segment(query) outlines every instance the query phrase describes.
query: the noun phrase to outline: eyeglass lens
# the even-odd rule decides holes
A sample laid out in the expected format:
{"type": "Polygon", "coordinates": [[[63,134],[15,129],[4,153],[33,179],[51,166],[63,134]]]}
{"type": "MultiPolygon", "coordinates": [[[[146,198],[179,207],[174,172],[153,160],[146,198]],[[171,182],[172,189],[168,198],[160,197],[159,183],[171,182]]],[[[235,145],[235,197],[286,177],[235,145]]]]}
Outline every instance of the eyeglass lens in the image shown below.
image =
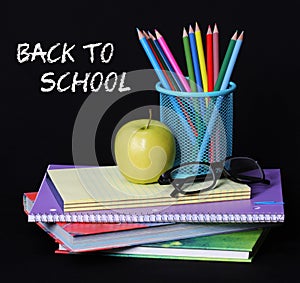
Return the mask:
{"type": "Polygon", "coordinates": [[[244,157],[235,157],[225,161],[224,167],[226,171],[230,174],[230,176],[234,178],[238,181],[245,183],[257,182],[263,179],[263,172],[261,168],[256,161],[250,158],[244,157]]]}
{"type": "Polygon", "coordinates": [[[176,183],[176,179],[184,179],[184,183],[182,183],[182,187],[180,189],[181,191],[188,192],[192,192],[196,190],[198,191],[200,190],[204,190],[211,187],[214,184],[215,178],[210,166],[203,164],[189,164],[187,165],[183,165],[178,168],[173,170],[171,173],[171,177],[176,183]],[[193,183],[196,182],[195,184],[193,183]]]}

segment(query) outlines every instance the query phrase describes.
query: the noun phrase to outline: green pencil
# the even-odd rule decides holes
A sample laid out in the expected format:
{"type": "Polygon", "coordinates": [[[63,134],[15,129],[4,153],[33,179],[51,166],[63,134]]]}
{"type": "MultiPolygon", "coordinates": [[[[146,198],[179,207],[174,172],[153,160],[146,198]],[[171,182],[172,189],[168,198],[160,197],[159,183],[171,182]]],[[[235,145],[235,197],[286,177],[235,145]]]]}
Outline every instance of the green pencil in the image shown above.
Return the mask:
{"type": "MultiPolygon", "coordinates": [[[[183,34],[182,38],[183,42],[186,61],[189,79],[189,83],[192,92],[196,92],[198,91],[197,86],[195,80],[195,76],[194,72],[193,61],[190,47],[189,38],[185,28],[183,30],[183,34]]],[[[203,136],[201,124],[202,118],[199,105],[200,100],[196,97],[192,97],[193,107],[194,105],[193,114],[195,119],[197,131],[199,136],[203,136]]],[[[197,154],[198,150],[196,145],[192,150],[192,154],[194,155],[193,159],[197,157],[197,154]]],[[[198,139],[197,144],[200,143],[198,139]]]]}
{"type": "Polygon", "coordinates": [[[234,48],[237,38],[237,30],[232,37],[230,41],[225,55],[223,60],[222,65],[219,72],[218,78],[216,82],[214,87],[214,91],[219,91],[223,81],[228,65],[234,48]]]}
{"type": "Polygon", "coordinates": [[[189,79],[189,81],[192,92],[197,92],[196,84],[195,81],[195,77],[193,68],[193,64],[191,54],[190,48],[188,35],[184,27],[183,32],[183,38],[182,36],[183,42],[185,55],[187,67],[189,79]]]}

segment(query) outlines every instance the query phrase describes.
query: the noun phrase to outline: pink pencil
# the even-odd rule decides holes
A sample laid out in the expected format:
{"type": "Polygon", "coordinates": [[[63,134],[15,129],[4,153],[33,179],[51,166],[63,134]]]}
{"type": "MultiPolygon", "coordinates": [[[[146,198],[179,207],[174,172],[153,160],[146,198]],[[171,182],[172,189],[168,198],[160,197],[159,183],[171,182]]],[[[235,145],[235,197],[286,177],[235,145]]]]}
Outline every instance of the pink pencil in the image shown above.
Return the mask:
{"type": "Polygon", "coordinates": [[[175,72],[179,78],[182,84],[187,92],[191,92],[191,90],[190,86],[188,82],[184,76],[177,63],[169,48],[161,34],[156,30],[155,31],[157,39],[167,58],[169,59],[170,63],[174,69],[175,72]]]}
{"type": "Polygon", "coordinates": [[[219,71],[219,34],[216,23],[214,26],[213,35],[213,72],[214,86],[216,82],[218,77],[219,71]]]}

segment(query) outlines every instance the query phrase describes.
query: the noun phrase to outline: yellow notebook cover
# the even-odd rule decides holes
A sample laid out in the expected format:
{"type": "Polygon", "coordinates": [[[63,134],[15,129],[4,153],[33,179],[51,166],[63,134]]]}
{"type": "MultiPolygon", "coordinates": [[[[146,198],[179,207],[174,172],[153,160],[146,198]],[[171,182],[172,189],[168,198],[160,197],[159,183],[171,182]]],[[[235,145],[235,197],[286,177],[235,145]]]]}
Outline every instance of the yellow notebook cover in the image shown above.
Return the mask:
{"type": "MultiPolygon", "coordinates": [[[[154,206],[180,204],[185,204],[206,202],[232,200],[249,199],[251,194],[251,189],[248,185],[236,183],[228,179],[221,179],[217,181],[217,185],[215,189],[198,194],[192,195],[181,195],[177,198],[173,198],[169,195],[174,189],[172,185],[159,185],[158,183],[150,184],[135,184],[128,181],[124,178],[116,166],[77,168],[48,170],[47,172],[57,190],[64,202],[64,210],[68,212],[81,210],[110,209],[154,206]]],[[[197,186],[197,182],[190,187],[197,186]]]]}

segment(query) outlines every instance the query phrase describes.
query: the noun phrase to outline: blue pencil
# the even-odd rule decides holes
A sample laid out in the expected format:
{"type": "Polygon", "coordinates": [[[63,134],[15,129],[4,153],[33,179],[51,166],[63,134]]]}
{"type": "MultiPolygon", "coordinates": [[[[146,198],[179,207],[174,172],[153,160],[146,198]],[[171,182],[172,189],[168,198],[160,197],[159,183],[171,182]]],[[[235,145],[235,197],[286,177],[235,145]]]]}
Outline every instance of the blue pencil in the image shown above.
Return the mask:
{"type": "MultiPolygon", "coordinates": [[[[163,87],[168,90],[172,90],[168,82],[161,69],[159,64],[156,59],[150,47],[144,34],[137,28],[138,36],[141,43],[158,77],[163,87]]],[[[184,124],[187,128],[187,133],[189,134],[192,144],[195,144],[195,136],[193,136],[193,132],[189,128],[187,123],[184,124]]],[[[173,107],[177,113],[182,113],[182,112],[179,105],[172,99],[171,102],[173,107]]]]}
{"type": "Polygon", "coordinates": [[[227,88],[229,83],[232,72],[238,55],[241,45],[243,41],[243,33],[242,31],[240,35],[237,39],[231,56],[225,74],[221,85],[220,90],[223,90],[227,88]]]}
{"type": "Polygon", "coordinates": [[[191,26],[189,28],[189,36],[190,46],[193,63],[194,72],[197,86],[197,88],[199,92],[203,91],[201,76],[197,49],[195,35],[193,30],[191,26]]]}
{"type": "MultiPolygon", "coordinates": [[[[192,55],[193,67],[195,76],[196,84],[198,92],[202,92],[203,91],[201,75],[199,61],[197,48],[195,35],[193,30],[191,26],[189,26],[189,38],[191,54],[192,55]]],[[[206,111],[206,107],[204,99],[200,98],[199,100],[200,104],[200,109],[201,117],[204,118],[205,116],[206,111]]],[[[198,107],[195,108],[198,110],[198,107]]]]}
{"type": "Polygon", "coordinates": [[[164,88],[169,90],[171,89],[166,78],[165,77],[150,47],[143,33],[137,28],[138,36],[141,43],[152,65],[158,77],[164,88]]]}
{"type": "Polygon", "coordinates": [[[177,86],[180,91],[185,91],[184,88],[181,83],[173,68],[165,54],[157,40],[148,30],[148,33],[158,51],[163,60],[172,76],[175,81],[177,86]]]}
{"type": "MultiPolygon", "coordinates": [[[[223,96],[218,96],[212,113],[202,142],[198,155],[198,160],[203,160],[206,148],[207,148],[213,129],[214,126],[218,118],[221,107],[223,96]]],[[[220,90],[224,90],[227,89],[233,69],[243,40],[243,31],[238,38],[237,40],[233,51],[223,80],[221,85],[220,90]]]]}

